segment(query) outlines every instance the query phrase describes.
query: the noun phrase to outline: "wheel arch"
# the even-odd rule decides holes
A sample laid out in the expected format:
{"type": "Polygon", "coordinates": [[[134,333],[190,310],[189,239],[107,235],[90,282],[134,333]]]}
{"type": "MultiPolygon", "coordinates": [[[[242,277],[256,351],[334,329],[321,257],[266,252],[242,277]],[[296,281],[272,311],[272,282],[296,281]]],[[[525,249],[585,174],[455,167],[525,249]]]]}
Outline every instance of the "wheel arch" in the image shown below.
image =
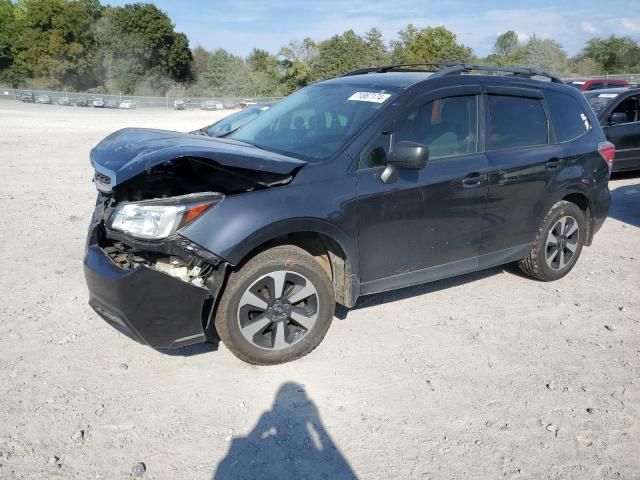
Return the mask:
{"type": "Polygon", "coordinates": [[[233,268],[239,268],[258,253],[274,246],[288,244],[297,246],[308,252],[325,270],[332,280],[337,302],[347,307],[352,307],[359,296],[359,282],[357,272],[357,251],[355,242],[337,227],[329,222],[317,219],[297,219],[273,223],[260,229],[238,243],[236,248],[229,253],[226,258],[233,268]]]}
{"type": "Polygon", "coordinates": [[[585,245],[587,246],[591,245],[593,237],[593,220],[594,204],[587,188],[582,183],[564,188],[551,198],[546,207],[544,215],[557,203],[560,201],[568,201],[578,206],[583,212],[585,216],[586,235],[585,236],[585,245]]]}

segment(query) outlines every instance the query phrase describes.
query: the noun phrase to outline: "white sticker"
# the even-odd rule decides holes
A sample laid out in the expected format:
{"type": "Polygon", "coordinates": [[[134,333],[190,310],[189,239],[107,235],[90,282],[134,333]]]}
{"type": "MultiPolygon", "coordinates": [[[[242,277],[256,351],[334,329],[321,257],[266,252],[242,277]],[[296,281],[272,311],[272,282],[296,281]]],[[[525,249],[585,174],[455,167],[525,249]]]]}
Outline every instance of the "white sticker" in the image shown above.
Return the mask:
{"type": "Polygon", "coordinates": [[[571,83],[571,84],[576,85],[584,85],[587,83],[584,81],[574,81],[572,82],[571,83]]]}
{"type": "Polygon", "coordinates": [[[614,93],[603,93],[598,95],[598,98],[614,98],[618,96],[618,94],[614,93]]]}
{"type": "Polygon", "coordinates": [[[392,95],[387,93],[367,92],[356,92],[347,99],[349,101],[357,101],[377,103],[382,103],[388,99],[392,95]]]}

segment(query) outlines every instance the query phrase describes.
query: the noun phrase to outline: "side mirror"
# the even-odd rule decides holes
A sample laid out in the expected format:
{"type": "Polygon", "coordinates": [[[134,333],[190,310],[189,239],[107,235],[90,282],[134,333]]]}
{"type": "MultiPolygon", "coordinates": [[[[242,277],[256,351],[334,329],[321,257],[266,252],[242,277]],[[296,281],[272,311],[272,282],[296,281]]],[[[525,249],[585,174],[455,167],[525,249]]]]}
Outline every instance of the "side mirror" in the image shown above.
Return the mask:
{"type": "Polygon", "coordinates": [[[429,156],[428,148],[424,145],[419,143],[407,141],[401,141],[394,145],[389,155],[388,164],[394,166],[399,169],[421,169],[426,166],[429,156]]]}
{"type": "Polygon", "coordinates": [[[624,113],[620,112],[616,112],[611,115],[609,119],[609,123],[610,125],[614,125],[624,123],[628,122],[627,121],[627,115],[624,113]]]}
{"type": "Polygon", "coordinates": [[[407,141],[402,141],[394,145],[389,155],[387,162],[387,166],[381,174],[381,179],[385,184],[394,183],[398,178],[398,169],[421,169],[425,167],[428,161],[429,155],[428,148],[424,145],[419,143],[407,141]]]}

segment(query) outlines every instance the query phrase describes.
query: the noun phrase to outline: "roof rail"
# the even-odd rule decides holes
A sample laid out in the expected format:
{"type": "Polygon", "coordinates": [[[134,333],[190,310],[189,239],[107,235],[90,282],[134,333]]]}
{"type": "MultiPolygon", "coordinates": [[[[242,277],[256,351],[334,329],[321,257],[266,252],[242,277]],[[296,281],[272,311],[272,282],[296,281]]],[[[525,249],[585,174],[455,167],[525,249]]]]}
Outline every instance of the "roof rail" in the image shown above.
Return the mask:
{"type": "Polygon", "coordinates": [[[418,72],[425,72],[424,69],[405,68],[408,67],[413,67],[424,66],[435,67],[440,69],[454,64],[446,63],[410,63],[387,65],[375,67],[371,67],[354,70],[343,74],[342,77],[373,73],[385,73],[393,71],[418,72]]]}
{"type": "Polygon", "coordinates": [[[408,63],[406,64],[399,64],[376,67],[365,68],[352,71],[345,74],[342,76],[349,76],[373,73],[384,73],[395,71],[424,72],[424,69],[406,68],[411,67],[425,66],[434,67],[432,77],[439,77],[469,73],[473,71],[479,71],[509,73],[516,77],[529,78],[536,76],[549,78],[553,83],[564,83],[560,78],[541,70],[533,68],[521,67],[507,67],[458,63],[408,63]]]}

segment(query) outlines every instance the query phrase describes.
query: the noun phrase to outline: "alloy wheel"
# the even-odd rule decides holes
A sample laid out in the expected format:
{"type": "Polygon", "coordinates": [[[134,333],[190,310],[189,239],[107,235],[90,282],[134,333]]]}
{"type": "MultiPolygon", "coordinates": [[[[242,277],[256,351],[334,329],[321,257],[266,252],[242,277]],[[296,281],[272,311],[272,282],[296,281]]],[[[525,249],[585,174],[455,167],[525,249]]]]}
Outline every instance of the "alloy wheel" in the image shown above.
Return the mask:
{"type": "Polygon", "coordinates": [[[258,347],[270,350],[281,350],[289,347],[298,342],[307,335],[316,323],[318,316],[318,294],[316,289],[306,277],[298,273],[284,270],[278,270],[265,275],[254,282],[244,292],[239,302],[237,318],[241,333],[246,340],[258,347]]]}
{"type": "Polygon", "coordinates": [[[545,252],[545,259],[548,266],[553,270],[557,271],[565,269],[575,254],[579,244],[580,236],[579,224],[575,218],[571,216],[563,216],[551,228],[547,237],[545,252]]]}

